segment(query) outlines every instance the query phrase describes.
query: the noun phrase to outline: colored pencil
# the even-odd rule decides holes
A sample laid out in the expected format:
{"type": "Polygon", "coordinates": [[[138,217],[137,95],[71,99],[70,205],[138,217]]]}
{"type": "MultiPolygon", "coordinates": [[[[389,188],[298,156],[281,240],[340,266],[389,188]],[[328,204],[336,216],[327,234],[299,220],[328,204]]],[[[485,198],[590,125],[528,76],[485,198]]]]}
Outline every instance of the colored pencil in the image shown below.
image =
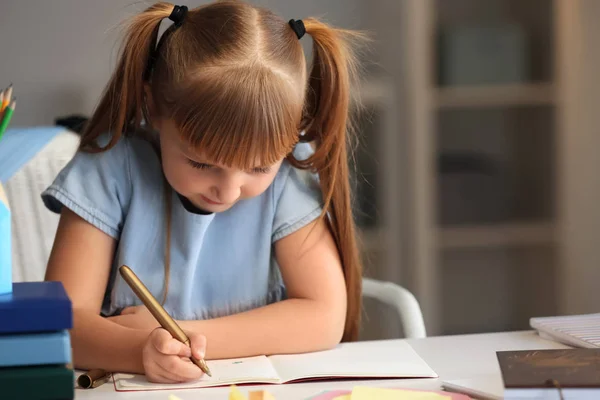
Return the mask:
{"type": "Polygon", "coordinates": [[[11,104],[7,107],[2,117],[2,119],[0,123],[0,139],[1,139],[9,124],[13,114],[16,107],[16,99],[14,99],[11,104]]]}
{"type": "Polygon", "coordinates": [[[9,105],[10,104],[13,90],[13,86],[12,83],[11,83],[4,93],[4,98],[2,102],[2,104],[0,108],[0,112],[4,111],[9,105]]]}

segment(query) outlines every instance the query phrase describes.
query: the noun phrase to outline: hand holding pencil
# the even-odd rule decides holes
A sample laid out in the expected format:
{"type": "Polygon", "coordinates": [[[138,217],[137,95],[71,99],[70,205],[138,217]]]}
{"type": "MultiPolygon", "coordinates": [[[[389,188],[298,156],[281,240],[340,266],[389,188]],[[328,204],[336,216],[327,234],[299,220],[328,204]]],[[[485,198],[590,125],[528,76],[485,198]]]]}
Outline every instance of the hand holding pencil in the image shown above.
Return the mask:
{"type": "Polygon", "coordinates": [[[4,91],[0,92],[0,140],[7,129],[10,122],[16,106],[16,98],[13,97],[13,88],[12,84],[4,91]]]}
{"type": "Polygon", "coordinates": [[[144,368],[149,379],[156,382],[183,382],[198,379],[202,373],[212,376],[202,354],[206,346],[206,339],[203,335],[193,332],[185,333],[170,316],[131,269],[123,264],[119,269],[120,275],[159,323],[163,329],[154,330],[144,348],[144,368]],[[188,366],[180,361],[180,357],[185,357],[191,361],[188,366]],[[165,368],[166,364],[171,367],[165,368]]]}

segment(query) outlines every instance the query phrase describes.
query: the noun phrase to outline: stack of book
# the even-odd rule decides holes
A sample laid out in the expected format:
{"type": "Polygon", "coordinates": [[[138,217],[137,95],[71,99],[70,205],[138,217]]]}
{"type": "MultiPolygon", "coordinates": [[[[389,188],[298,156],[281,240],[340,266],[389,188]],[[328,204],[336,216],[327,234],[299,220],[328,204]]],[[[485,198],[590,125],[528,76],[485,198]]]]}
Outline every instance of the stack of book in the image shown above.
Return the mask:
{"type": "Polygon", "coordinates": [[[31,399],[41,400],[74,399],[74,372],[72,368],[72,356],[69,331],[72,327],[72,306],[61,282],[23,282],[13,284],[12,293],[0,295],[0,385],[2,398],[26,400],[31,399]]]}

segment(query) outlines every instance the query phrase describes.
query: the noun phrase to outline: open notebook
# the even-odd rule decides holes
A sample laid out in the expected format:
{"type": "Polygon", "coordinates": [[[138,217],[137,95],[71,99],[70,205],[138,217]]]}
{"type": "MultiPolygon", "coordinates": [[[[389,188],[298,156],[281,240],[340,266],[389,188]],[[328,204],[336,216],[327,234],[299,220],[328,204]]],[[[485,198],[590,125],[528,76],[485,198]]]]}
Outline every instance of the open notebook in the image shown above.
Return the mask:
{"type": "Polygon", "coordinates": [[[422,360],[408,343],[400,341],[393,343],[383,341],[379,342],[342,343],[334,349],[320,352],[292,355],[261,356],[237,359],[206,361],[214,377],[205,376],[198,381],[182,384],[157,384],[148,382],[144,376],[118,373],[113,376],[116,391],[157,390],[195,388],[249,383],[264,384],[270,383],[279,384],[304,380],[346,378],[437,378],[437,374],[422,360]]]}

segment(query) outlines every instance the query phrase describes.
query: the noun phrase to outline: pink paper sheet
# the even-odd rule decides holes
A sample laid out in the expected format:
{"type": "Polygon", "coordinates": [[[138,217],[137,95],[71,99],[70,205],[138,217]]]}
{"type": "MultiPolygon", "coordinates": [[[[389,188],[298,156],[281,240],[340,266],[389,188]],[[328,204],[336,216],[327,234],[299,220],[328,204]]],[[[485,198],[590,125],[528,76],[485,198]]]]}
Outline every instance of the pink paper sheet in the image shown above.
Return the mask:
{"type": "MultiPolygon", "coordinates": [[[[307,400],[330,400],[334,399],[339,396],[350,394],[352,392],[349,390],[338,390],[334,391],[326,391],[319,394],[313,397],[308,398],[307,400]]],[[[432,391],[435,393],[445,396],[449,396],[453,400],[471,400],[470,397],[463,394],[455,393],[440,391],[432,391]]],[[[407,390],[419,391],[421,390],[406,389],[407,390]]]]}

